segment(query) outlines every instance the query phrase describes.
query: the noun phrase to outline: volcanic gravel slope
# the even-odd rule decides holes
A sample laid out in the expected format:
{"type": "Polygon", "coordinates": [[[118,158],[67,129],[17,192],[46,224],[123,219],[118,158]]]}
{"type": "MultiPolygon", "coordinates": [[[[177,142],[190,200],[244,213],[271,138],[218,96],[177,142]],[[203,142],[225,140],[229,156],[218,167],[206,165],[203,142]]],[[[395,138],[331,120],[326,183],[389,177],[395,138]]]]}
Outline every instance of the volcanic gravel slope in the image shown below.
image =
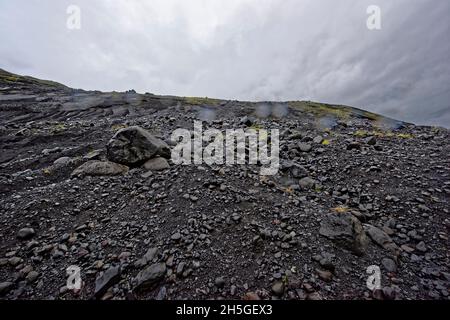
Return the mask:
{"type": "Polygon", "coordinates": [[[450,283],[448,233],[450,225],[450,135],[447,129],[402,123],[354,108],[309,102],[255,103],[198,98],[159,96],[151,94],[90,92],[71,89],[57,83],[19,76],[0,70],[0,295],[2,299],[269,299],[448,299],[450,283]],[[119,129],[138,125],[171,145],[169,137],[176,128],[192,129],[194,120],[204,120],[204,128],[280,128],[281,168],[276,176],[261,177],[256,165],[219,166],[170,164],[168,169],[150,172],[141,167],[131,168],[125,173],[114,176],[71,176],[72,171],[89,160],[106,160],[106,144],[119,129]],[[66,287],[66,268],[72,265],[81,267],[82,290],[71,290],[66,287]],[[371,291],[366,285],[368,267],[374,265],[381,268],[381,289],[371,291]]]}

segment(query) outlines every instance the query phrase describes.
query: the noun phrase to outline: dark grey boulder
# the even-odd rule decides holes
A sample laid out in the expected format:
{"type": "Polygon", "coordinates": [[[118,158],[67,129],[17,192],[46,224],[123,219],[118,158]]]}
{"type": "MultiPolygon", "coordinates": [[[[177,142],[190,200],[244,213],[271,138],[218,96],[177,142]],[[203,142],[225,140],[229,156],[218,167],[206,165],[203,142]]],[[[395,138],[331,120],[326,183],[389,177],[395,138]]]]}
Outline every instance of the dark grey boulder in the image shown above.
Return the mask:
{"type": "Polygon", "coordinates": [[[340,246],[351,251],[357,255],[363,255],[368,245],[368,239],[362,225],[358,219],[349,213],[342,213],[337,214],[329,214],[322,220],[319,234],[331,240],[340,246]]]}
{"type": "Polygon", "coordinates": [[[144,163],[148,160],[156,156],[161,156],[169,159],[171,154],[169,146],[163,141],[155,137],[147,131],[140,127],[134,126],[120,130],[111,138],[107,145],[107,158],[111,161],[133,167],[142,165],[144,163]]]}

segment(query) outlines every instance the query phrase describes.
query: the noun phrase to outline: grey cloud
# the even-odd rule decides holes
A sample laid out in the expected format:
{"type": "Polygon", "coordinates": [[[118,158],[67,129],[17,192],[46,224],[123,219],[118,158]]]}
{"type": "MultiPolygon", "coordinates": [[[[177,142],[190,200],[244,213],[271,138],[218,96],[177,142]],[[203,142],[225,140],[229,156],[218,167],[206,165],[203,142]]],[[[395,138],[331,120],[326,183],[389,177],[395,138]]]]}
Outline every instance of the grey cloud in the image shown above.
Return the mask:
{"type": "Polygon", "coordinates": [[[0,3],[0,67],[11,71],[59,81],[71,86],[87,89],[116,90],[134,89],[138,91],[187,96],[203,96],[247,100],[296,100],[305,99],[331,103],[351,105],[415,123],[450,126],[450,43],[447,38],[450,33],[450,23],[447,17],[450,7],[449,0],[370,0],[234,0],[212,1],[198,0],[186,1],[166,0],[136,1],[79,0],[67,1],[5,0],[0,3]],[[380,5],[382,12],[382,31],[369,31],[366,27],[366,7],[372,4],[380,5]],[[82,11],[82,30],[72,32],[66,28],[66,9],[69,4],[79,5],[82,11]]]}

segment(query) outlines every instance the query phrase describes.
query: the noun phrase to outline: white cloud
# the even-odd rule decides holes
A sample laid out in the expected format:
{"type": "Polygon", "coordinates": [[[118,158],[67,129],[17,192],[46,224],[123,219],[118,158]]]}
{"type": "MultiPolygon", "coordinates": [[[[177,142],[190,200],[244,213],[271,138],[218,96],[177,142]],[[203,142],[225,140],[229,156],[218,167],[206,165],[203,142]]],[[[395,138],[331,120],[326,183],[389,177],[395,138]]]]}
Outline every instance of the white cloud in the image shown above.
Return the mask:
{"type": "Polygon", "coordinates": [[[374,3],[367,0],[156,0],[147,1],[79,0],[69,1],[5,0],[0,3],[0,67],[11,71],[56,80],[71,86],[87,89],[122,90],[133,88],[138,91],[165,94],[207,96],[248,100],[287,100],[308,99],[326,102],[353,105],[409,121],[438,124],[449,126],[450,45],[447,39],[450,29],[446,13],[450,11],[450,2],[443,0],[428,1],[424,0],[376,0],[382,11],[382,31],[370,31],[366,29],[367,6],[374,3]],[[75,31],[66,29],[66,9],[69,4],[77,4],[82,10],[82,30],[75,31]]]}

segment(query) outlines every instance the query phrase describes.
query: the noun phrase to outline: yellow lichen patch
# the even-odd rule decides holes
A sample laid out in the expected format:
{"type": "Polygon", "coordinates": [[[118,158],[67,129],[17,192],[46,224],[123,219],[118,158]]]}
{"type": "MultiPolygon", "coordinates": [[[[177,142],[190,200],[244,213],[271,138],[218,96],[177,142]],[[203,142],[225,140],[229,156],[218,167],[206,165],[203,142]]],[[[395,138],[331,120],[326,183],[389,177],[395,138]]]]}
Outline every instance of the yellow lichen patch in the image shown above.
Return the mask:
{"type": "Polygon", "coordinates": [[[5,81],[10,82],[15,82],[19,80],[19,78],[15,76],[7,76],[3,78],[5,81]]]}
{"type": "Polygon", "coordinates": [[[66,126],[64,124],[60,123],[56,124],[51,127],[51,131],[55,133],[62,132],[60,131],[64,131],[66,130],[66,126]]]}
{"type": "Polygon", "coordinates": [[[407,139],[411,139],[414,137],[412,136],[414,135],[410,134],[401,133],[397,135],[398,138],[407,139]]]}
{"type": "Polygon", "coordinates": [[[382,116],[366,111],[365,110],[362,114],[365,118],[375,121],[379,121],[381,117],[382,116]]]}
{"type": "Polygon", "coordinates": [[[294,192],[294,191],[292,187],[286,187],[284,191],[289,194],[295,193],[294,192]]]}
{"type": "Polygon", "coordinates": [[[339,206],[332,209],[332,210],[337,213],[344,213],[348,212],[349,208],[348,210],[348,207],[344,206],[339,206]]]}
{"type": "Polygon", "coordinates": [[[357,137],[367,137],[369,134],[370,133],[364,130],[358,130],[354,132],[353,135],[357,137]]]}
{"type": "Polygon", "coordinates": [[[199,97],[185,97],[184,100],[187,104],[194,105],[207,105],[211,106],[212,105],[214,106],[219,104],[220,102],[220,100],[206,97],[203,98],[199,97]]]}
{"type": "Polygon", "coordinates": [[[394,133],[391,131],[371,131],[371,132],[363,130],[358,130],[353,133],[354,136],[363,138],[366,137],[371,136],[375,136],[381,138],[390,138],[395,137],[405,139],[410,139],[414,137],[412,134],[404,133],[394,133]]]}
{"type": "Polygon", "coordinates": [[[325,139],[322,141],[322,145],[330,145],[331,142],[329,141],[331,140],[325,139]]]}
{"type": "Polygon", "coordinates": [[[111,126],[111,130],[115,131],[119,131],[119,130],[127,128],[128,126],[124,124],[115,124],[111,126]]]}
{"type": "Polygon", "coordinates": [[[254,129],[252,130],[258,131],[264,128],[260,125],[258,124],[253,124],[253,125],[248,128],[250,129],[254,129]]]}

